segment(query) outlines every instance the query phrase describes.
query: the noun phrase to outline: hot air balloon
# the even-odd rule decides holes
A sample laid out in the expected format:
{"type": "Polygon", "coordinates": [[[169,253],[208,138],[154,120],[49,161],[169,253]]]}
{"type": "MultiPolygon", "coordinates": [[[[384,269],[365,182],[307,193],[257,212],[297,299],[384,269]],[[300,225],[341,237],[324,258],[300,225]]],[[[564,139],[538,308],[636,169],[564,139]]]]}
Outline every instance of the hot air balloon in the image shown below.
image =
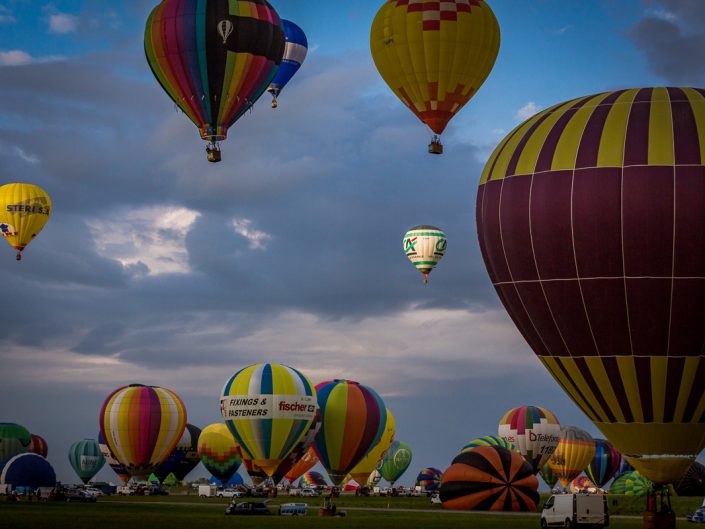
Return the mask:
{"type": "Polygon", "coordinates": [[[622,460],[621,454],[615,449],[609,441],[602,439],[595,439],[595,455],[593,460],[585,471],[587,475],[598,487],[602,487],[611,479],[615,476],[622,460]]]}
{"type": "Polygon", "coordinates": [[[35,185],[24,183],[10,183],[0,187],[0,232],[7,242],[17,251],[16,260],[21,260],[21,253],[24,249],[43,228],[47,222],[52,211],[52,204],[51,200],[44,190],[35,185]]]}
{"type": "Polygon", "coordinates": [[[249,366],[237,372],[226,382],[221,395],[221,412],[226,423],[242,450],[244,459],[250,459],[269,476],[273,475],[281,463],[301,441],[310,429],[318,411],[314,386],[302,373],[291,367],[270,363],[249,366]]]}
{"type": "Polygon", "coordinates": [[[256,465],[255,465],[251,459],[243,458],[242,463],[248,476],[249,476],[254,487],[258,487],[267,481],[269,477],[266,472],[256,465]]]}
{"type": "Polygon", "coordinates": [[[412,460],[412,451],[410,446],[405,442],[395,440],[385,455],[378,469],[383,478],[389,482],[392,487],[410,465],[412,460]]]}
{"type": "Polygon", "coordinates": [[[391,446],[395,435],[395,421],[391,412],[388,407],[386,410],[386,418],[385,429],[378,443],[372,447],[362,460],[352,469],[350,473],[353,479],[364,486],[372,472],[376,470],[378,466],[391,446]]]}
{"type": "Polygon", "coordinates": [[[536,473],[546,464],[553,453],[561,438],[561,429],[557,417],[547,409],[536,406],[523,406],[509,410],[500,420],[497,434],[516,446],[526,461],[530,463],[536,473]]]}
{"type": "Polygon", "coordinates": [[[622,457],[619,467],[619,468],[615,474],[615,478],[616,477],[622,474],[634,471],[635,469],[622,457]]]}
{"type": "Polygon", "coordinates": [[[705,308],[705,224],[702,220],[705,200],[702,190],[705,143],[698,132],[705,129],[705,89],[669,87],[620,90],[583,97],[551,107],[518,126],[499,145],[490,158],[481,177],[477,203],[477,224],[481,250],[493,284],[518,328],[548,370],[579,407],[637,470],[659,484],[673,482],[687,469],[705,446],[705,377],[699,375],[705,368],[703,313],[705,308]]]}
{"type": "Polygon", "coordinates": [[[372,488],[378,485],[382,478],[380,473],[376,470],[374,470],[369,476],[366,482],[366,486],[369,488],[372,488]]]}
{"type": "Polygon", "coordinates": [[[99,443],[93,439],[83,439],[83,440],[75,442],[70,446],[68,453],[69,462],[80,479],[86,484],[101,470],[105,463],[105,459],[100,449],[99,443]]]}
{"type": "Polygon", "coordinates": [[[202,430],[191,424],[187,424],[183,434],[176,446],[169,455],[166,460],[155,468],[154,474],[161,483],[172,473],[177,481],[181,481],[197,466],[200,461],[198,453],[198,439],[202,430]]]}
{"type": "Polygon", "coordinates": [[[240,448],[232,434],[225,424],[221,423],[215,423],[206,427],[201,431],[198,442],[198,455],[205,468],[216,478],[222,482],[226,482],[236,473],[242,462],[241,452],[240,448]]]}
{"type": "Polygon", "coordinates": [[[438,228],[426,225],[421,225],[410,229],[405,235],[403,239],[403,246],[406,256],[424,277],[424,284],[428,283],[428,276],[444,255],[447,247],[447,239],[445,234],[438,228]]]}
{"type": "Polygon", "coordinates": [[[586,432],[579,428],[571,426],[563,426],[561,429],[561,438],[559,443],[548,462],[551,468],[564,488],[568,486],[570,482],[585,470],[595,456],[595,443],[592,437],[586,432]]]}
{"type": "Polygon", "coordinates": [[[705,496],[705,466],[698,462],[695,462],[686,472],[686,473],[673,483],[674,489],[678,496],[694,496],[701,497],[705,496]]]}
{"type": "Polygon", "coordinates": [[[443,151],[439,137],[452,117],[474,96],[491,71],[499,50],[500,32],[498,23],[491,9],[484,0],[452,0],[441,2],[403,2],[388,0],[380,9],[372,24],[370,39],[371,53],[380,75],[395,94],[414,114],[435,133],[428,152],[440,155],[443,151]]]}
{"type": "MultiPolygon", "coordinates": [[[[316,414],[308,430],[304,436],[286,458],[284,458],[271,477],[277,485],[292,469],[301,460],[311,451],[316,436],[321,427],[320,410],[317,410],[316,414]]],[[[305,469],[302,473],[309,469],[305,469]]],[[[293,481],[289,480],[290,484],[293,481]]],[[[316,457],[312,451],[313,456],[316,457]]]]}
{"type": "Polygon", "coordinates": [[[441,470],[433,467],[429,467],[420,471],[416,479],[416,485],[422,487],[423,490],[428,491],[435,491],[439,489],[442,481],[443,473],[441,470]]]}
{"type": "Polygon", "coordinates": [[[281,19],[281,24],[285,37],[285,43],[283,56],[279,67],[267,90],[272,96],[272,108],[277,108],[278,104],[277,98],[284,87],[298,71],[306,56],[308,48],[308,44],[306,36],[301,28],[293,22],[285,19],[281,19]]]}
{"type": "Polygon", "coordinates": [[[587,492],[596,493],[598,488],[595,484],[589,477],[585,476],[579,476],[571,481],[569,485],[568,490],[571,494],[577,494],[587,492]]]}
{"type": "Polygon", "coordinates": [[[319,487],[324,487],[328,486],[324,476],[318,472],[314,471],[310,471],[301,476],[301,485],[304,487],[316,488],[319,487]]]}
{"type": "Polygon", "coordinates": [[[219,142],[226,139],[228,130],[256,101],[270,84],[280,64],[284,51],[285,39],[278,14],[270,4],[264,0],[253,2],[234,2],[226,0],[205,0],[201,1],[163,0],[151,12],[146,25],[144,43],[146,58],[154,75],[167,94],[198,128],[202,139],[209,142],[207,149],[208,161],[220,162],[219,142]]]}
{"type": "Polygon", "coordinates": [[[106,462],[124,484],[128,483],[131,477],[126,467],[119,462],[110,451],[104,436],[101,431],[100,433],[99,431],[98,442],[100,450],[106,462]]]}
{"type": "Polygon", "coordinates": [[[551,468],[550,464],[546,463],[548,464],[543,465],[539,471],[539,473],[543,479],[550,489],[553,489],[557,482],[558,482],[558,478],[551,468]]]}
{"type": "Polygon", "coordinates": [[[28,451],[42,456],[42,457],[46,458],[48,454],[48,445],[45,439],[38,435],[31,434],[31,442],[28,451]]]}
{"type": "Polygon", "coordinates": [[[318,458],[315,453],[313,446],[312,446],[287,473],[285,477],[291,484],[302,475],[314,467],[317,462],[318,464],[318,458]]]}
{"type": "Polygon", "coordinates": [[[629,496],[644,496],[649,492],[653,485],[651,481],[646,478],[637,471],[631,471],[623,474],[617,477],[611,484],[609,492],[611,494],[621,494],[629,496]]]}
{"type": "Polygon", "coordinates": [[[32,439],[30,432],[24,427],[18,424],[12,423],[0,423],[0,460],[22,453],[29,451],[32,439]]]}
{"type": "Polygon", "coordinates": [[[380,440],[386,426],[386,406],[377,393],[366,385],[346,380],[325,381],[317,385],[318,403],[321,410],[322,426],[314,445],[317,456],[335,485],[340,486],[346,476],[380,440]]]}
{"type": "Polygon", "coordinates": [[[120,463],[124,465],[128,473],[133,476],[146,478],[153,470],[167,458],[182,437],[186,423],[186,411],[182,401],[176,394],[166,388],[134,384],[116,389],[104,401],[99,416],[100,430],[111,452],[120,463]]]}
{"type": "Polygon", "coordinates": [[[445,509],[464,510],[517,511],[536,511],[539,500],[538,481],[530,464],[524,460],[520,454],[501,447],[491,446],[483,446],[459,454],[444,473],[440,490],[440,498],[445,509]]]}
{"type": "Polygon", "coordinates": [[[512,451],[519,451],[516,445],[504,438],[498,436],[486,435],[488,436],[483,436],[470,441],[461,449],[461,453],[472,449],[479,446],[499,446],[512,451]]]}
{"type": "Polygon", "coordinates": [[[50,488],[56,486],[56,475],[54,469],[50,463],[40,455],[32,453],[19,453],[0,461],[0,485],[10,485],[14,488],[19,487],[25,487],[32,490],[42,487],[50,488]]]}

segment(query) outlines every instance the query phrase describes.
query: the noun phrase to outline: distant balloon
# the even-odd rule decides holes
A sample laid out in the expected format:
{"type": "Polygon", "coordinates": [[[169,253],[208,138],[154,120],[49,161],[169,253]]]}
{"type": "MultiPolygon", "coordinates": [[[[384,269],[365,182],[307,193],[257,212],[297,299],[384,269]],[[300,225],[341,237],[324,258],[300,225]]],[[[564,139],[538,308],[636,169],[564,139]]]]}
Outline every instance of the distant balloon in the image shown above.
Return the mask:
{"type": "Polygon", "coordinates": [[[500,420],[497,434],[516,446],[524,458],[532,467],[535,474],[546,464],[553,453],[561,438],[561,429],[557,417],[547,409],[536,406],[522,406],[509,410],[500,420]]]}
{"type": "Polygon", "coordinates": [[[30,453],[20,453],[4,459],[0,463],[0,485],[10,485],[13,487],[26,487],[33,490],[37,488],[44,487],[50,488],[56,486],[56,475],[53,467],[47,460],[38,454],[30,453]]]}
{"type": "Polygon", "coordinates": [[[378,469],[383,478],[389,482],[393,486],[410,465],[412,460],[412,451],[410,446],[405,442],[395,440],[385,455],[378,469]]]}
{"type": "Polygon", "coordinates": [[[34,453],[46,458],[48,454],[48,445],[45,439],[38,435],[31,434],[31,441],[29,449],[29,452],[34,453]]]}
{"type": "Polygon", "coordinates": [[[18,424],[12,423],[0,423],[0,461],[4,459],[20,453],[29,452],[32,439],[30,432],[24,427],[18,424]]]}
{"type": "Polygon", "coordinates": [[[83,483],[86,484],[100,471],[105,464],[105,459],[100,449],[99,443],[93,439],[86,439],[72,443],[69,449],[68,456],[70,464],[83,483]]]}
{"type": "Polygon", "coordinates": [[[441,470],[433,467],[429,467],[420,471],[416,479],[416,486],[420,486],[424,491],[435,491],[439,489],[442,481],[443,473],[441,470]]]}
{"type": "Polygon", "coordinates": [[[0,231],[7,242],[17,250],[16,260],[21,260],[21,253],[24,249],[43,228],[47,222],[52,211],[52,201],[43,189],[35,185],[23,183],[12,183],[0,186],[0,231]]]}
{"type": "Polygon", "coordinates": [[[561,439],[549,460],[549,464],[563,487],[566,488],[570,482],[585,470],[595,456],[595,443],[592,437],[586,432],[579,428],[571,426],[563,426],[561,429],[561,439]]]}
{"type": "Polygon", "coordinates": [[[653,486],[652,482],[643,476],[637,471],[631,471],[623,474],[614,479],[610,487],[609,494],[621,494],[629,496],[637,496],[635,497],[645,496],[653,486]]]}
{"type": "Polygon", "coordinates": [[[577,494],[585,492],[595,492],[598,488],[594,482],[590,478],[586,476],[579,476],[570,482],[569,486],[568,491],[573,494],[577,494]]]}
{"type": "Polygon", "coordinates": [[[673,484],[674,489],[678,496],[694,496],[701,497],[705,496],[705,466],[698,462],[695,462],[682,477],[675,481],[673,484]]]}
{"type": "Polygon", "coordinates": [[[291,484],[302,475],[307,472],[317,464],[319,460],[316,455],[313,447],[311,447],[304,455],[289,471],[285,476],[285,477],[291,484]]]}
{"type": "Polygon", "coordinates": [[[335,485],[340,486],[346,476],[380,440],[386,425],[386,405],[376,392],[367,386],[356,382],[344,380],[325,381],[317,385],[318,403],[321,410],[322,426],[314,445],[317,456],[335,485]]]}
{"type": "Polygon", "coordinates": [[[546,463],[539,471],[539,473],[546,484],[550,489],[553,489],[558,481],[558,478],[551,468],[550,464],[546,463]]]}
{"type": "Polygon", "coordinates": [[[272,109],[278,106],[277,99],[281,91],[284,87],[298,71],[307,54],[308,44],[306,36],[301,28],[294,23],[282,18],[281,23],[285,36],[285,44],[283,57],[279,68],[267,89],[272,95],[272,109]]]}
{"type": "Polygon", "coordinates": [[[615,476],[620,466],[622,459],[621,455],[612,445],[609,441],[602,439],[595,439],[595,455],[591,463],[585,471],[587,475],[598,487],[602,487],[611,479],[615,476]]]}
{"type": "Polygon", "coordinates": [[[111,453],[104,436],[101,432],[99,432],[98,441],[100,450],[105,460],[118,477],[124,484],[128,483],[131,477],[125,466],[118,462],[112,453],[111,453]]]}
{"type": "Polygon", "coordinates": [[[481,446],[460,454],[454,459],[451,465],[444,473],[440,490],[440,497],[444,508],[458,510],[523,511],[536,511],[539,500],[538,481],[530,464],[525,461],[519,453],[495,446],[481,446]]]}
{"type": "Polygon", "coordinates": [[[461,452],[465,452],[480,446],[499,446],[512,451],[519,451],[518,447],[513,443],[502,437],[498,436],[486,435],[470,441],[461,449],[461,452]]]}
{"type": "Polygon", "coordinates": [[[370,475],[368,478],[366,482],[366,486],[371,488],[377,486],[380,482],[382,478],[380,473],[376,470],[374,470],[370,475]]]}
{"type": "Polygon", "coordinates": [[[155,468],[154,474],[161,483],[172,473],[177,481],[181,481],[197,466],[200,461],[198,453],[198,441],[201,431],[200,429],[193,425],[187,424],[183,434],[176,446],[169,455],[166,460],[155,468]]]}
{"type": "Polygon", "coordinates": [[[491,72],[499,50],[500,28],[492,11],[484,0],[451,0],[440,2],[415,2],[388,0],[380,8],[373,21],[370,36],[370,46],[373,59],[381,76],[397,97],[424,123],[436,134],[429,150],[437,155],[443,152],[437,136],[442,133],[450,119],[472,98],[491,72]]]}
{"type": "Polygon", "coordinates": [[[386,408],[386,420],[385,429],[378,443],[370,449],[366,456],[352,469],[350,473],[353,479],[363,486],[365,485],[371,473],[376,470],[391,446],[395,435],[395,420],[389,408],[386,408]]]}
{"type": "Polygon", "coordinates": [[[310,471],[301,476],[301,482],[302,486],[307,487],[324,487],[328,485],[326,481],[324,476],[318,472],[314,471],[310,471]]]}
{"type": "Polygon", "coordinates": [[[447,237],[440,229],[432,226],[425,225],[421,225],[410,229],[404,236],[403,243],[403,248],[407,257],[417,269],[424,277],[424,283],[428,283],[428,276],[445,254],[447,247],[447,237]]]}
{"type": "Polygon", "coordinates": [[[318,411],[314,386],[305,375],[292,367],[271,363],[251,365],[237,372],[226,383],[221,394],[221,411],[226,424],[243,452],[243,458],[250,459],[269,476],[273,475],[279,466],[302,440],[311,427],[318,411]]]}
{"type": "Polygon", "coordinates": [[[146,478],[160,464],[167,458],[182,437],[186,423],[186,410],[182,401],[176,394],[166,388],[134,384],[116,389],[104,401],[99,416],[100,430],[109,447],[110,451],[132,476],[146,478]]]}
{"type": "Polygon", "coordinates": [[[242,462],[241,450],[232,434],[225,424],[221,423],[216,423],[205,427],[200,434],[198,442],[198,455],[205,468],[216,478],[220,481],[226,482],[236,473],[242,462]]]}

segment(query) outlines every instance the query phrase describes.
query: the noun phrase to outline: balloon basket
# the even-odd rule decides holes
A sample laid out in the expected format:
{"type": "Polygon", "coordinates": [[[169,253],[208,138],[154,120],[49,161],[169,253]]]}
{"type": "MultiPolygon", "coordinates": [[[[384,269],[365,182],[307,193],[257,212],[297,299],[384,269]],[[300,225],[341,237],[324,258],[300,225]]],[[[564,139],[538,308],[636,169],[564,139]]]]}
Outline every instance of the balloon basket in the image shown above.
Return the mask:
{"type": "Polygon", "coordinates": [[[278,106],[278,101],[275,99],[273,99],[271,104],[271,108],[276,109],[278,106]]]}
{"type": "Polygon", "coordinates": [[[428,151],[430,154],[434,154],[438,155],[443,154],[443,147],[438,136],[434,136],[431,142],[428,146],[428,151]]]}
{"type": "Polygon", "coordinates": [[[671,511],[665,512],[654,512],[646,511],[643,516],[643,529],[675,529],[676,525],[676,519],[675,512],[671,511]]]}
{"type": "Polygon", "coordinates": [[[219,148],[215,143],[210,143],[206,148],[207,160],[212,163],[216,163],[221,161],[221,152],[219,148]]]}
{"type": "Polygon", "coordinates": [[[335,505],[332,505],[328,507],[323,507],[319,508],[318,515],[320,517],[332,517],[336,516],[336,512],[337,510],[335,505]]]}

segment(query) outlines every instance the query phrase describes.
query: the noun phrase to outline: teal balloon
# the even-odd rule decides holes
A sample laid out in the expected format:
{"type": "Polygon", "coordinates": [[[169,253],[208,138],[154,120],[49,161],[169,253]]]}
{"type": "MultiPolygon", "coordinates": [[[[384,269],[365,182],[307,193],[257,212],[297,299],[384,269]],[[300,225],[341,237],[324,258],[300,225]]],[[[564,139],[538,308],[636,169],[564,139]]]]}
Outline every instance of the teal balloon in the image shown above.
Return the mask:
{"type": "Polygon", "coordinates": [[[409,445],[400,441],[394,441],[390,447],[378,468],[380,473],[383,478],[393,485],[396,480],[404,473],[409,466],[412,460],[412,451],[409,445]]]}
{"type": "Polygon", "coordinates": [[[70,463],[72,467],[80,479],[86,484],[101,470],[105,463],[105,459],[96,440],[92,439],[85,439],[71,444],[68,455],[70,463]]]}
{"type": "Polygon", "coordinates": [[[22,453],[29,452],[31,441],[31,434],[26,428],[18,424],[12,423],[0,423],[0,461],[22,453]]]}

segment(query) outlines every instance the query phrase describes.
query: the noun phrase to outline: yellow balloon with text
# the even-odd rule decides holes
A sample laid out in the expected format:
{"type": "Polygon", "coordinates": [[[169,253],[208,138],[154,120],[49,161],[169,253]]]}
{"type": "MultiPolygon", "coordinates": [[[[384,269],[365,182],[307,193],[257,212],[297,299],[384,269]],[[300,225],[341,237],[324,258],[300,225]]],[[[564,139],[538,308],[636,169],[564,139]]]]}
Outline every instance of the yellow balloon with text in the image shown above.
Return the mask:
{"type": "Polygon", "coordinates": [[[0,233],[11,246],[17,250],[16,260],[21,260],[21,253],[24,249],[43,228],[47,222],[52,212],[52,201],[45,191],[36,185],[24,183],[10,183],[0,187],[0,233]]]}

